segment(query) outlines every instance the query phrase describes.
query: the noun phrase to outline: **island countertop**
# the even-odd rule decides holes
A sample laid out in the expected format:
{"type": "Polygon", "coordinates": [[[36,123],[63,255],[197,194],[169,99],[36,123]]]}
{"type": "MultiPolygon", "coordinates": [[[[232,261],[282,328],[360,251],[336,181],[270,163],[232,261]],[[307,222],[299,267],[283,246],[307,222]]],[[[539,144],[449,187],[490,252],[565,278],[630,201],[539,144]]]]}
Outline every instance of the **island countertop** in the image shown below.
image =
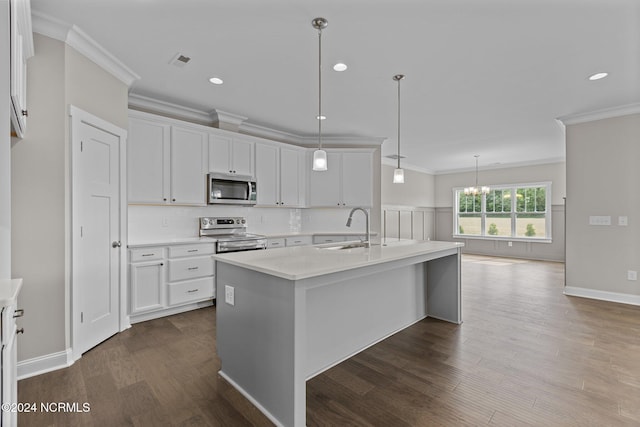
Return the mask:
{"type": "Polygon", "coordinates": [[[362,247],[347,249],[336,249],[336,244],[323,245],[287,247],[267,250],[239,252],[214,255],[215,260],[290,280],[299,280],[402,259],[450,250],[457,250],[465,244],[456,242],[403,240],[382,245],[373,245],[369,248],[362,247]]]}

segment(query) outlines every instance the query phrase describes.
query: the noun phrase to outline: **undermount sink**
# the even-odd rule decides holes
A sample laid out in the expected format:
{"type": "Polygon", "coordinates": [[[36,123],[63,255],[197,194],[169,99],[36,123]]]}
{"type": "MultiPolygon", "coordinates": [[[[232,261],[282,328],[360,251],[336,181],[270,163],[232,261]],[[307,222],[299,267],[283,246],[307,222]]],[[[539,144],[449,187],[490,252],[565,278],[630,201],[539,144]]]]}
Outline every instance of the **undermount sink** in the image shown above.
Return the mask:
{"type": "MultiPolygon", "coordinates": [[[[366,248],[368,243],[364,242],[359,242],[357,243],[352,243],[342,244],[334,246],[325,247],[322,249],[333,250],[341,250],[359,248],[366,248]]],[[[372,247],[376,244],[371,244],[372,247]]]]}

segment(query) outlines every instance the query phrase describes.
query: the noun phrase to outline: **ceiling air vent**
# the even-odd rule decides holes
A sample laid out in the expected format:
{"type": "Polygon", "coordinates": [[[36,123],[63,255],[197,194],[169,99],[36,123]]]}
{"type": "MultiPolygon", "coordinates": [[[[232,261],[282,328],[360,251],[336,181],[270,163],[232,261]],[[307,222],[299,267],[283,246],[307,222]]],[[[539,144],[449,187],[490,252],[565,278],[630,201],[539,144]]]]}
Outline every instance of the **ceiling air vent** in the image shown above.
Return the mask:
{"type": "Polygon", "coordinates": [[[173,57],[169,63],[177,67],[182,68],[191,60],[191,58],[187,56],[180,53],[178,53],[173,57]]]}

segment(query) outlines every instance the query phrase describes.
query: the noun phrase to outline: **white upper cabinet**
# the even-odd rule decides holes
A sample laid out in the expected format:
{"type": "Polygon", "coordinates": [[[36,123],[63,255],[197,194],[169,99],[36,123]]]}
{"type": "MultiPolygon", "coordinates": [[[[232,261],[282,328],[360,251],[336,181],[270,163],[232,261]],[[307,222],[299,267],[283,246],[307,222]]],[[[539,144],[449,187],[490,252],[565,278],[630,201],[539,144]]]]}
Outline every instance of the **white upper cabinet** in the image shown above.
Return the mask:
{"type": "Polygon", "coordinates": [[[206,192],[207,155],[208,143],[208,135],[204,132],[172,126],[171,135],[171,202],[175,204],[185,204],[194,205],[205,204],[206,192]]]}
{"type": "Polygon", "coordinates": [[[172,125],[159,118],[142,113],[132,113],[129,118],[128,163],[128,203],[155,204],[206,205],[206,185],[208,138],[207,133],[196,129],[172,125]]]}
{"type": "Polygon", "coordinates": [[[254,177],[253,157],[254,143],[241,137],[234,137],[212,133],[209,136],[209,171],[218,173],[243,175],[254,177]]]}
{"type": "Polygon", "coordinates": [[[169,174],[170,164],[170,125],[158,121],[129,117],[128,150],[127,164],[128,168],[128,203],[163,204],[168,202],[170,190],[169,174]]]}
{"type": "Polygon", "coordinates": [[[26,124],[28,115],[27,104],[27,59],[34,55],[34,51],[31,22],[30,0],[10,0],[9,32],[10,42],[10,93],[11,119],[12,127],[17,136],[22,138],[26,130],[26,124]]]}
{"type": "Polygon", "coordinates": [[[299,148],[295,148],[281,144],[258,144],[256,146],[256,172],[257,194],[257,204],[264,206],[289,207],[303,207],[305,200],[304,194],[306,185],[303,167],[306,154],[306,150],[299,148]]]}
{"type": "MultiPolygon", "coordinates": [[[[341,194],[341,154],[327,150],[327,163],[328,167],[326,171],[310,171],[309,188],[309,204],[313,207],[339,207],[343,206],[341,194]]],[[[307,166],[311,168],[312,163],[310,159],[307,166]]]]}
{"type": "Polygon", "coordinates": [[[257,197],[257,204],[265,206],[279,206],[280,199],[279,182],[279,149],[277,146],[264,144],[256,144],[256,175],[257,197]]]}
{"type": "Polygon", "coordinates": [[[343,205],[354,207],[357,206],[364,206],[368,207],[372,206],[373,198],[373,153],[369,152],[344,152],[342,155],[342,187],[342,199],[343,205]]]}
{"type": "Polygon", "coordinates": [[[358,206],[371,207],[373,200],[373,152],[368,150],[345,150],[336,149],[327,151],[328,170],[320,172],[310,171],[309,188],[309,206],[314,207],[353,207],[358,206]]]}

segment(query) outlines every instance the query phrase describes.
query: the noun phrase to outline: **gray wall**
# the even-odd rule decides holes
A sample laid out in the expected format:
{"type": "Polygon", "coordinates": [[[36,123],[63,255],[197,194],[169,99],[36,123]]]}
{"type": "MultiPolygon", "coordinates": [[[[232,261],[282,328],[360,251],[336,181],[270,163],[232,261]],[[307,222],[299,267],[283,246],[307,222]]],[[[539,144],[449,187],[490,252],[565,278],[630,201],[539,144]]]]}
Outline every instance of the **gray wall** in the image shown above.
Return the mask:
{"type": "MultiPolygon", "coordinates": [[[[416,231],[416,221],[425,218],[424,232],[430,239],[453,241],[453,188],[467,186],[475,182],[475,171],[466,171],[446,174],[432,175],[405,169],[405,184],[392,184],[393,166],[382,165],[382,200],[383,208],[386,212],[386,223],[383,216],[383,231],[386,224],[387,237],[394,238],[409,238],[412,223],[416,231]]],[[[559,261],[564,261],[564,198],[566,194],[566,171],[565,162],[484,170],[479,171],[479,184],[484,185],[511,184],[552,181],[552,243],[523,242],[513,241],[512,246],[508,246],[508,241],[477,239],[454,239],[465,243],[464,252],[500,256],[559,261]]]]}
{"type": "Polygon", "coordinates": [[[12,176],[11,190],[12,200],[12,272],[15,277],[22,277],[25,283],[18,303],[26,310],[22,323],[26,332],[20,339],[18,358],[20,361],[63,351],[69,347],[68,326],[69,272],[69,216],[70,210],[68,105],[72,104],[127,129],[127,86],[62,42],[34,33],[35,56],[29,60],[28,83],[29,127],[25,138],[14,145],[11,150],[12,176]]]}
{"type": "Polygon", "coordinates": [[[567,249],[566,272],[567,286],[583,288],[600,291],[636,295],[640,295],[640,281],[627,281],[627,270],[640,271],[640,197],[637,189],[640,184],[640,170],[637,165],[640,158],[640,114],[626,116],[595,121],[567,126],[567,249]],[[589,225],[589,216],[611,216],[612,226],[589,225]],[[618,226],[618,216],[628,216],[628,226],[618,226]]]}
{"type": "Polygon", "coordinates": [[[435,218],[436,240],[461,241],[465,243],[464,253],[468,253],[541,260],[564,261],[564,198],[566,194],[566,166],[565,162],[536,165],[495,169],[479,171],[479,185],[513,184],[551,181],[552,185],[551,193],[552,203],[552,243],[525,242],[513,241],[512,246],[508,246],[508,241],[498,240],[472,239],[453,239],[453,188],[467,186],[475,182],[475,171],[436,175],[436,202],[437,206],[435,218]]]}
{"type": "Polygon", "coordinates": [[[0,55],[3,59],[0,63],[0,99],[6,100],[0,104],[0,279],[8,279],[12,278],[11,269],[11,165],[10,146],[11,142],[10,131],[10,110],[9,106],[10,90],[10,71],[8,58],[10,57],[9,40],[9,4],[8,0],[0,0],[0,45],[0,55]]]}

